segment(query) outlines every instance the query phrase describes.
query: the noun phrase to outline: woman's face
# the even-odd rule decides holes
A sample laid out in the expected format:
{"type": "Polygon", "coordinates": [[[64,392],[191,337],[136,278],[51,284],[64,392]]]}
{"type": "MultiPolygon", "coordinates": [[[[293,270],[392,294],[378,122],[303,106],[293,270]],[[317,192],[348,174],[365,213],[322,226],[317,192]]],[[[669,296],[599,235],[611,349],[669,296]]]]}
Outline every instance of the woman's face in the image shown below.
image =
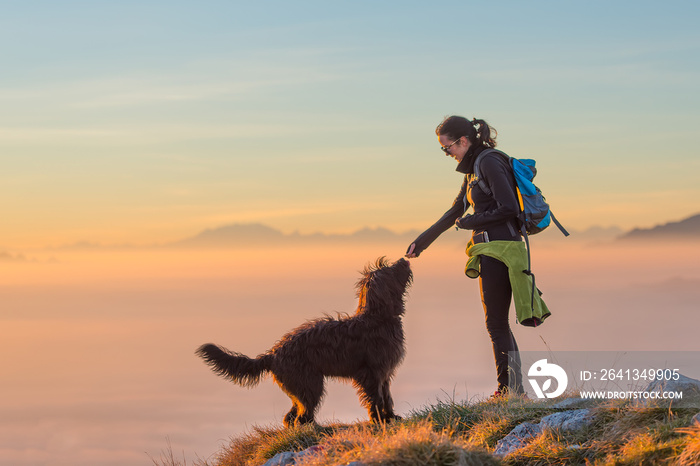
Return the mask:
{"type": "Polygon", "coordinates": [[[439,142],[443,151],[444,151],[446,155],[453,157],[457,162],[461,162],[466,154],[471,145],[467,137],[463,136],[456,140],[450,138],[446,135],[439,135],[439,142]]]}

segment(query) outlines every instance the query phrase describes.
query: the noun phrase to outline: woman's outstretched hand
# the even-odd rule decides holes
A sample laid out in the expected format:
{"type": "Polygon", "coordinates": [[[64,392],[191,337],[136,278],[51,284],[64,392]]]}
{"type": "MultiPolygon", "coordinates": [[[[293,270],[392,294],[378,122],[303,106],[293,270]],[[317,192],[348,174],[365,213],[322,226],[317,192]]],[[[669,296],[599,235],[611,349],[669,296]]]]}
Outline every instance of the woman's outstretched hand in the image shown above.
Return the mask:
{"type": "Polygon", "coordinates": [[[407,252],[405,255],[406,258],[414,258],[418,257],[415,253],[415,247],[416,247],[415,243],[412,243],[409,247],[407,252]]]}

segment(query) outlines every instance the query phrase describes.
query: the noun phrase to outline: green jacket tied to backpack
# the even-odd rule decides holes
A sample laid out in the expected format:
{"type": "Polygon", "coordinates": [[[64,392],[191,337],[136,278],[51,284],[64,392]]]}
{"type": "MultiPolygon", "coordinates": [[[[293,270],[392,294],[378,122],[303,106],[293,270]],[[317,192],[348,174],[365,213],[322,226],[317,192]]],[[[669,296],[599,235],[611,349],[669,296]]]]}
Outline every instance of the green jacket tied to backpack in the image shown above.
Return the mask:
{"type": "Polygon", "coordinates": [[[469,258],[465,271],[466,275],[471,278],[479,277],[480,261],[480,255],[486,255],[502,262],[507,266],[515,304],[517,320],[520,324],[527,326],[538,326],[551,314],[539,293],[534,293],[533,278],[528,269],[528,262],[527,251],[524,243],[519,241],[494,241],[475,244],[470,240],[466,251],[469,258]]]}

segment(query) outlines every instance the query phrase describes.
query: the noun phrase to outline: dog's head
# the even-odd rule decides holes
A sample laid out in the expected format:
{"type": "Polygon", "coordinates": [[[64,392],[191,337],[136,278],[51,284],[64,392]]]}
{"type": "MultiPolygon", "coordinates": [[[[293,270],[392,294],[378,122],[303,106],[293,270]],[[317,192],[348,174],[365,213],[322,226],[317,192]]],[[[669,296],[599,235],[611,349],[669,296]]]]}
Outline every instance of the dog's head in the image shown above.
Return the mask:
{"type": "Polygon", "coordinates": [[[404,298],[408,288],[412,282],[413,277],[409,262],[403,258],[391,264],[382,256],[373,264],[368,265],[362,272],[363,276],[357,284],[359,302],[358,313],[371,313],[378,315],[399,316],[404,313],[404,298]]]}

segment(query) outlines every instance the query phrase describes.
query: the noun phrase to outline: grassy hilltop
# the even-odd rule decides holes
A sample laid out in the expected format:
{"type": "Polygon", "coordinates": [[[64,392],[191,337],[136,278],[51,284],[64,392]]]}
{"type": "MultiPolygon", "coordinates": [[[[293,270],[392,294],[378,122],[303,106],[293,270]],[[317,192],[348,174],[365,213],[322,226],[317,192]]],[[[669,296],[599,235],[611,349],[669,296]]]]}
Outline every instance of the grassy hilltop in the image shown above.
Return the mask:
{"type": "MultiPolygon", "coordinates": [[[[386,425],[359,424],[320,426],[308,425],[296,428],[255,428],[248,434],[235,438],[213,458],[196,462],[194,466],[260,466],[280,452],[308,450],[309,454],[296,458],[295,465],[312,466],[346,465],[355,461],[359,465],[559,465],[564,464],[587,465],[700,465],[700,425],[691,425],[693,416],[697,414],[697,409],[678,409],[668,404],[642,408],[629,401],[601,402],[591,407],[594,420],[590,425],[574,432],[546,430],[535,437],[524,447],[505,457],[498,457],[493,454],[497,441],[523,422],[537,423],[542,417],[563,410],[552,407],[553,403],[514,398],[461,404],[442,401],[413,413],[405,420],[386,425]]],[[[153,461],[156,465],[185,466],[185,462],[177,459],[170,452],[153,461]]]]}

